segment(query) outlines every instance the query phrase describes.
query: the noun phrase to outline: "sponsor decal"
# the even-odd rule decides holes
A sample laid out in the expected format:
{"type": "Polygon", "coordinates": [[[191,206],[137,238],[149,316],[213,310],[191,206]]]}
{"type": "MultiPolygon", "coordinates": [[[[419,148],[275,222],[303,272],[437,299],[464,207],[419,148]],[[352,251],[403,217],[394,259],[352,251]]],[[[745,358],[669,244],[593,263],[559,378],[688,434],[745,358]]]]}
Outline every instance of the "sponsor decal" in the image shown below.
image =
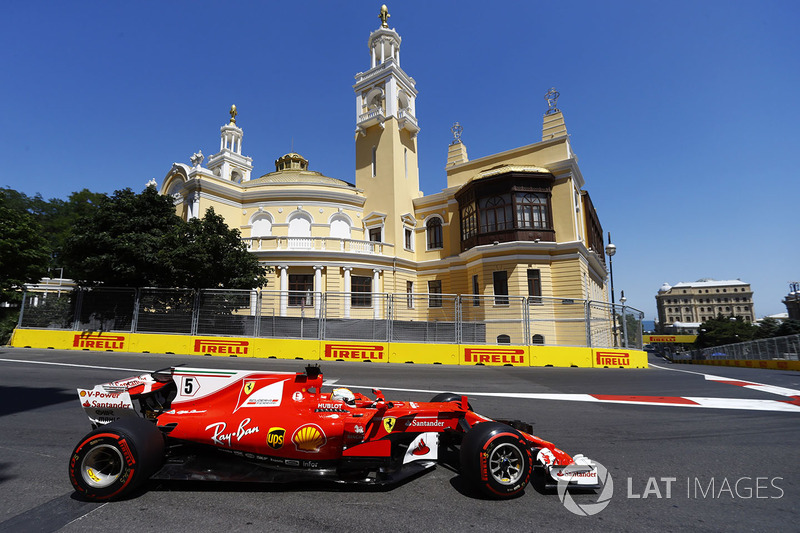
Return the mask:
{"type": "Polygon", "coordinates": [[[431,432],[419,434],[409,446],[406,452],[403,463],[405,464],[413,461],[426,460],[436,460],[438,457],[438,434],[431,432]]]}
{"type": "Polygon", "coordinates": [[[380,345],[365,345],[343,344],[325,344],[324,358],[334,359],[383,360],[385,354],[384,347],[380,345]]]}
{"type": "Polygon", "coordinates": [[[394,417],[387,417],[383,419],[383,426],[385,430],[387,433],[391,433],[393,430],[396,424],[396,418],[394,417]]]}
{"type": "Polygon", "coordinates": [[[359,425],[356,425],[354,428],[354,433],[357,434],[364,434],[364,430],[363,426],[359,425]]]}
{"type": "Polygon", "coordinates": [[[292,397],[294,401],[299,402],[303,400],[304,398],[303,394],[299,391],[296,391],[293,395],[292,397]]]}
{"type": "Polygon", "coordinates": [[[124,347],[125,337],[117,335],[109,335],[75,334],[73,342],[73,347],[77,348],[95,350],[122,350],[124,347]]]}
{"type": "Polygon", "coordinates": [[[136,387],[140,385],[145,385],[149,383],[143,377],[134,377],[124,380],[114,381],[110,383],[110,385],[119,387],[132,388],[136,387]]]}
{"type": "Polygon", "coordinates": [[[314,424],[307,424],[297,429],[292,438],[292,442],[295,446],[297,451],[309,453],[318,453],[321,448],[326,444],[327,440],[323,430],[318,426],[314,424]]]}
{"type": "Polygon", "coordinates": [[[410,453],[415,456],[423,456],[429,453],[430,449],[425,442],[424,438],[420,438],[420,439],[416,444],[410,453]]]}
{"type": "Polygon", "coordinates": [[[245,418],[240,423],[236,431],[230,432],[226,432],[227,426],[226,422],[218,422],[207,426],[205,430],[213,429],[213,433],[211,440],[215,445],[230,446],[232,442],[239,442],[243,438],[248,435],[254,434],[260,431],[258,426],[248,427],[251,421],[251,418],[245,418]]]}
{"type": "Polygon", "coordinates": [[[555,460],[556,460],[555,456],[550,449],[546,448],[542,448],[537,455],[537,460],[544,465],[551,465],[555,464],[555,460]]]}
{"type": "Polygon", "coordinates": [[[119,441],[119,446],[122,451],[128,466],[133,466],[135,462],[133,456],[125,439],[119,441]]]}
{"type": "Polygon", "coordinates": [[[607,507],[611,500],[614,490],[613,479],[604,466],[598,462],[594,462],[594,468],[590,471],[586,471],[587,466],[574,463],[565,467],[556,474],[558,478],[557,491],[560,500],[566,509],[579,516],[591,516],[597,514],[607,507]],[[599,481],[602,485],[602,489],[594,502],[582,499],[577,503],[567,489],[571,481],[580,485],[582,478],[590,478],[583,484],[594,484],[599,481]],[[590,473],[594,476],[583,476],[590,473]]]}
{"type": "Polygon", "coordinates": [[[246,389],[250,386],[251,391],[255,388],[256,384],[254,380],[243,384],[242,392],[239,398],[239,405],[234,412],[240,408],[255,407],[275,407],[280,406],[283,393],[284,381],[275,382],[255,390],[255,392],[248,393],[246,389]]]}
{"type": "Polygon", "coordinates": [[[194,353],[205,353],[221,355],[248,355],[249,341],[243,340],[226,340],[204,339],[196,339],[194,346],[194,353]]]}
{"type": "Polygon", "coordinates": [[[244,388],[244,392],[246,395],[250,395],[253,391],[255,386],[255,382],[253,381],[247,381],[249,382],[245,382],[244,388]]]}
{"type": "Polygon", "coordinates": [[[406,423],[406,427],[432,428],[445,427],[445,422],[441,420],[435,419],[420,419],[416,418],[406,423]]]}
{"type": "Polygon", "coordinates": [[[285,435],[285,429],[280,427],[274,427],[269,429],[266,442],[269,447],[276,450],[280,449],[283,447],[285,435]]]}
{"type": "Polygon", "coordinates": [[[347,412],[344,402],[332,403],[321,402],[317,404],[315,412],[347,412]]]}
{"type": "Polygon", "coordinates": [[[520,349],[506,348],[502,349],[496,348],[466,348],[464,354],[464,360],[468,363],[483,363],[506,364],[526,364],[525,349],[520,349]]]}
{"type": "Polygon", "coordinates": [[[662,343],[682,343],[691,344],[697,339],[697,335],[645,335],[643,338],[643,344],[662,343]]]}
{"type": "Polygon", "coordinates": [[[82,400],[81,404],[84,408],[103,409],[133,409],[133,405],[131,401],[130,396],[127,392],[117,393],[107,392],[101,389],[85,390],[80,389],[79,394],[82,400]]]}
{"type": "Polygon", "coordinates": [[[596,354],[596,364],[606,366],[630,366],[630,354],[626,352],[604,352],[598,351],[596,354]]]}
{"type": "Polygon", "coordinates": [[[205,413],[208,411],[204,410],[198,410],[194,409],[188,410],[173,410],[175,409],[168,411],[164,414],[176,415],[199,414],[205,413]]]}

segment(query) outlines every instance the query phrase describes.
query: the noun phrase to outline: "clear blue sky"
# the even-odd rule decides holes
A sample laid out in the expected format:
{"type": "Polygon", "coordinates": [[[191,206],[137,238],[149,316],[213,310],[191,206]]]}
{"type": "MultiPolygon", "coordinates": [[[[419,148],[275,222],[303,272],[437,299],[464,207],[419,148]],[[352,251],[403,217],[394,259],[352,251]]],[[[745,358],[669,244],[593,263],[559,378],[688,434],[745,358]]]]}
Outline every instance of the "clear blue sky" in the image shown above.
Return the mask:
{"type": "MultiPolygon", "coordinates": [[[[800,279],[798,193],[800,132],[800,1],[564,1],[558,2],[412,1],[389,3],[390,23],[402,36],[401,66],[417,81],[421,188],[427,195],[445,188],[444,167],[452,123],[459,120],[471,159],[539,141],[546,90],[555,85],[580,166],[603,226],[619,249],[614,259],[615,289],[625,291],[629,303],[654,318],[654,295],[663,282],[742,278],[754,287],[757,316],[786,311],[781,302],[790,281],[800,279]]],[[[354,182],[354,74],[369,69],[368,34],[378,27],[380,2],[199,2],[195,1],[7,2],[0,37],[3,54],[0,125],[0,184],[31,194],[63,198],[82,188],[105,192],[127,187],[140,191],[151,177],[161,182],[174,161],[186,162],[200,148],[207,156],[219,150],[219,131],[233,102],[239,109],[238,123],[244,130],[244,153],[254,158],[255,176],[274,170],[273,161],[292,147],[309,159],[312,170],[354,182]]]]}

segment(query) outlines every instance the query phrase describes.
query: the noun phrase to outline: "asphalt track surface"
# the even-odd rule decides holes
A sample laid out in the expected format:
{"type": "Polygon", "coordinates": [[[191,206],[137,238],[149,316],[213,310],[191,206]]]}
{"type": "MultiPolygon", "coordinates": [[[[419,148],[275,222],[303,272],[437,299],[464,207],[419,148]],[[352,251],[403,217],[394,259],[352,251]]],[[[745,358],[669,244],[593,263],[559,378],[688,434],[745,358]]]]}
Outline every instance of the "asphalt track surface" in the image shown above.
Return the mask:
{"type": "MultiPolygon", "coordinates": [[[[516,418],[534,423],[534,433],[570,453],[583,453],[602,464],[613,479],[613,493],[606,507],[592,516],[579,516],[566,508],[558,494],[530,485],[521,497],[506,501],[486,500],[465,484],[456,469],[443,466],[389,490],[359,490],[326,483],[295,483],[291,485],[152,482],[126,500],[102,504],[83,502],[74,497],[66,472],[71,449],[90,428],[74,389],[134,375],[138,372],[184,363],[197,367],[302,371],[303,361],[141,354],[128,354],[1,348],[0,359],[0,531],[290,531],[340,532],[355,531],[576,531],[796,531],[800,520],[800,467],[797,459],[800,442],[800,407],[790,403],[792,391],[800,390],[800,372],[676,365],[653,359],[649,370],[552,368],[464,367],[327,362],[323,367],[326,380],[353,387],[382,388],[388,399],[425,401],[438,391],[473,393],[470,402],[477,411],[491,417],[516,418]],[[729,408],[658,404],[664,397],[713,398],[712,404],[729,408]],[[614,403],[622,396],[633,396],[634,403],[614,403]],[[707,379],[703,373],[723,377],[723,381],[707,379]],[[772,386],[745,387],[743,381],[772,386]]],[[[597,509],[601,493],[571,494],[573,509],[597,509]]]]}

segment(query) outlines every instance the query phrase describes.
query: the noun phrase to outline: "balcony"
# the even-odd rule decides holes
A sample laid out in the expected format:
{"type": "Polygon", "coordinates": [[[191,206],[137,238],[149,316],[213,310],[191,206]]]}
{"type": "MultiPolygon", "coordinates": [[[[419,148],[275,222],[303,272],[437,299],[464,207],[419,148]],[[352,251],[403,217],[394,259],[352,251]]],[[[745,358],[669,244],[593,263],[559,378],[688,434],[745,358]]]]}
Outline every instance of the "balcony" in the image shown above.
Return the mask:
{"type": "Polygon", "coordinates": [[[400,129],[405,129],[410,132],[412,136],[419,132],[420,129],[416,118],[410,111],[409,109],[403,109],[398,111],[398,117],[399,125],[400,129]]]}
{"type": "Polygon", "coordinates": [[[247,244],[247,249],[252,252],[269,251],[308,251],[340,253],[352,253],[382,255],[391,253],[392,244],[370,241],[347,239],[332,237],[297,237],[275,236],[267,236],[263,237],[254,237],[241,239],[247,244]]]}
{"type": "Polygon", "coordinates": [[[370,126],[378,124],[382,125],[385,120],[385,115],[382,108],[377,108],[369,110],[368,112],[359,115],[357,124],[357,128],[359,131],[363,131],[370,126]]]}

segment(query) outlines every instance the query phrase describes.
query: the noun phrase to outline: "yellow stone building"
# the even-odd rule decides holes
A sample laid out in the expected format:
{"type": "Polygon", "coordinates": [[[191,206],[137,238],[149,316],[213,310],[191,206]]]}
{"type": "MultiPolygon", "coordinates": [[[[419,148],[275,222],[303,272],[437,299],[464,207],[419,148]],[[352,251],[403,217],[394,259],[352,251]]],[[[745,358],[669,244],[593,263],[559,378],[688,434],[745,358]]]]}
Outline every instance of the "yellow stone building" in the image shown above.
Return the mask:
{"type": "Polygon", "coordinates": [[[321,294],[325,294],[326,317],[379,319],[389,312],[407,322],[449,322],[456,295],[461,295],[460,321],[485,324],[481,335],[494,343],[585,345],[584,323],[590,321],[584,306],[569,306],[574,301],[607,301],[607,279],[602,228],[588,193],[568,136],[563,114],[555,107],[558,94],[551,88],[540,141],[470,161],[460,137],[460,126],[454,126],[454,139],[447,149],[447,189],[428,195],[421,193],[416,143],[420,129],[415,110],[416,82],[400,67],[401,36],[385,22],[369,35],[369,69],[355,75],[355,179],[330,177],[309,168],[309,161],[293,152],[276,159],[274,170],[255,178],[252,160],[242,152],[243,133],[232,107],[230,121],[222,126],[219,152],[209,157],[205,167],[203,154],[194,154],[189,165],[175,162],[160,188],[162,193],[174,196],[178,213],[185,218],[200,216],[211,206],[234,228],[238,228],[251,251],[265,264],[274,268],[268,287],[276,292],[261,303],[262,316],[320,316],[321,294]],[[526,329],[503,327],[504,317],[522,317],[524,305],[532,321],[541,313],[537,326],[526,329]],[[386,294],[401,295],[387,311],[386,294]]]}

